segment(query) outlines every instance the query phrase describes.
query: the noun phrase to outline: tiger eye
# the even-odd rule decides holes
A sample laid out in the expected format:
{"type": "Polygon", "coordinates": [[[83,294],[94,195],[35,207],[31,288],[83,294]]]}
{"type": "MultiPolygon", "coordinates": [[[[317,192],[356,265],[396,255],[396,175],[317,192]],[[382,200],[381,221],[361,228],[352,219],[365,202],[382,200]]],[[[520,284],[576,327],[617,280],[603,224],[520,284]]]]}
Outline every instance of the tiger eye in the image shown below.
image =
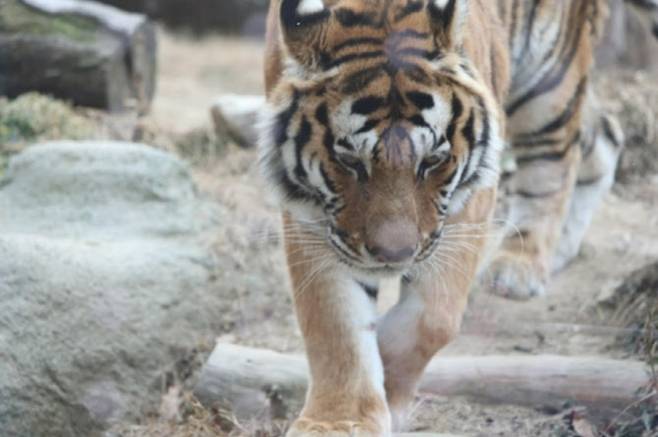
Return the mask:
{"type": "Polygon", "coordinates": [[[430,172],[440,167],[443,163],[447,161],[447,156],[443,155],[433,155],[424,159],[421,163],[418,170],[418,179],[425,179],[430,172]]]}
{"type": "Polygon", "coordinates": [[[424,162],[427,167],[433,167],[437,166],[445,160],[444,157],[438,156],[432,156],[425,159],[424,162]]]}
{"type": "Polygon", "coordinates": [[[361,162],[358,158],[352,155],[346,154],[341,154],[337,156],[339,160],[343,165],[352,169],[356,168],[361,162]]]}

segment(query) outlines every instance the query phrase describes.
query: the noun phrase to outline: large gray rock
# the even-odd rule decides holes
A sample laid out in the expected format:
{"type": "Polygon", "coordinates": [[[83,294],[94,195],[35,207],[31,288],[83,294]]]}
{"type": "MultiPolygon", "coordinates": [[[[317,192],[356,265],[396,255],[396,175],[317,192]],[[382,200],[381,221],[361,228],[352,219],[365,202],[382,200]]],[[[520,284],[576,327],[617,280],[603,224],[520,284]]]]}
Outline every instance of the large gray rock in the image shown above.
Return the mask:
{"type": "Polygon", "coordinates": [[[221,322],[222,300],[206,291],[216,261],[201,240],[203,233],[222,211],[199,199],[186,169],[175,157],[144,146],[118,143],[53,143],[32,147],[11,161],[0,189],[0,436],[99,436],[115,420],[133,418],[157,404],[162,376],[185,351],[193,348],[200,337],[217,331],[221,322]]]}

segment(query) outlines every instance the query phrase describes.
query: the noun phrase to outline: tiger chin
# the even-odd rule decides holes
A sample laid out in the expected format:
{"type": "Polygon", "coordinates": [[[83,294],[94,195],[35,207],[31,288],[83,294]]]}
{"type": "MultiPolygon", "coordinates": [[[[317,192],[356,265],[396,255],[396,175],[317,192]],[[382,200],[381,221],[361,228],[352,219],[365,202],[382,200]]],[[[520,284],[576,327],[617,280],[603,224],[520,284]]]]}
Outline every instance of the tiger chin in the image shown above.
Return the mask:
{"type": "Polygon", "coordinates": [[[594,43],[604,17],[603,1],[556,2],[523,0],[272,0],[269,10],[266,57],[267,106],[263,112],[260,146],[262,171],[282,202],[285,246],[295,308],[307,352],[311,378],[305,406],[287,436],[387,436],[403,426],[420,377],[430,359],[457,335],[471,288],[480,272],[486,286],[495,293],[520,299],[542,294],[550,272],[566,264],[576,253],[595,207],[609,188],[623,138],[615,120],[598,113],[587,84],[594,43]],[[377,317],[374,303],[380,278],[401,277],[400,300],[387,314],[377,317]],[[502,151],[513,157],[514,171],[501,170],[502,151]]]}

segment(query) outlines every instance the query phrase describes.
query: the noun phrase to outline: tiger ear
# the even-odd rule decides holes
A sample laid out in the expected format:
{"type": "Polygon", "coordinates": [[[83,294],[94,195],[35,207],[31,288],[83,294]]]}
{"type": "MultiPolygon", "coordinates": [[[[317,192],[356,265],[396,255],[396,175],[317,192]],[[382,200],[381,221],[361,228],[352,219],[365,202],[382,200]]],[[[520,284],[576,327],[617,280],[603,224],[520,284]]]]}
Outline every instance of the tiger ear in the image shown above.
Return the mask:
{"type": "Polygon", "coordinates": [[[284,42],[290,55],[303,66],[310,67],[317,65],[319,57],[319,48],[322,32],[327,25],[331,12],[324,4],[324,0],[282,0],[280,10],[280,23],[284,42]]]}
{"type": "Polygon", "coordinates": [[[428,7],[430,18],[435,35],[442,48],[449,49],[455,49],[460,47],[463,41],[465,24],[468,18],[470,0],[430,0],[428,7]]]}

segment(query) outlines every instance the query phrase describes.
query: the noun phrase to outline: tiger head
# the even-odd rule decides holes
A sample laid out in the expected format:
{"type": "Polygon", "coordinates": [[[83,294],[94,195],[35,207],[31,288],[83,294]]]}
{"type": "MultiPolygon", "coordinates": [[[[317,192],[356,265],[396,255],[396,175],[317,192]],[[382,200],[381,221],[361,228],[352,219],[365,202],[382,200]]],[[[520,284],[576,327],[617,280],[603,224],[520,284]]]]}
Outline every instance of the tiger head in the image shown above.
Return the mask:
{"type": "Polygon", "coordinates": [[[500,106],[470,60],[463,56],[463,29],[468,16],[468,0],[281,0],[278,11],[279,43],[282,48],[282,74],[270,93],[261,130],[261,162],[268,180],[280,195],[285,209],[298,221],[322,233],[340,261],[364,278],[403,274],[432,255],[438,244],[447,218],[460,212],[474,190],[497,185],[500,144],[500,106]]]}

